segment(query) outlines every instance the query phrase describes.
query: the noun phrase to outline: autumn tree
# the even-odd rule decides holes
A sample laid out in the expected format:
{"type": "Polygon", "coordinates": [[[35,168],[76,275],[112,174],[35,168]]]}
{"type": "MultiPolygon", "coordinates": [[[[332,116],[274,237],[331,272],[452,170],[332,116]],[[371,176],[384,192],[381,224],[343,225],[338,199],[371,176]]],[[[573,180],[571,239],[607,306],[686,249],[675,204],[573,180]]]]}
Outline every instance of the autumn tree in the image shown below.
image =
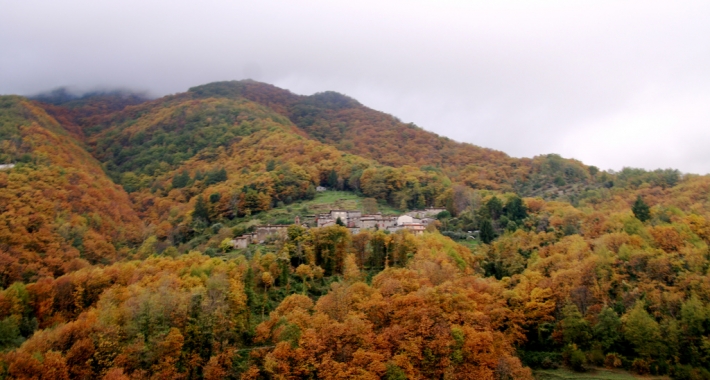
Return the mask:
{"type": "Polygon", "coordinates": [[[641,357],[648,358],[658,356],[661,339],[661,332],[658,324],[648,313],[645,309],[643,301],[638,301],[632,309],[625,315],[624,328],[624,336],[633,346],[635,350],[641,357]]]}
{"type": "Polygon", "coordinates": [[[603,350],[608,351],[613,348],[615,344],[619,341],[621,330],[621,320],[614,310],[606,306],[601,311],[597,317],[598,322],[594,325],[593,330],[594,339],[600,343],[603,350]]]}
{"type": "Polygon", "coordinates": [[[576,305],[573,303],[568,303],[562,310],[562,314],[563,318],[560,322],[564,339],[566,344],[573,344],[581,346],[588,344],[592,336],[589,324],[583,317],[576,305]]]}
{"type": "Polygon", "coordinates": [[[366,214],[374,214],[378,212],[378,208],[376,199],[372,198],[364,198],[362,201],[363,206],[365,215],[366,214]]]}

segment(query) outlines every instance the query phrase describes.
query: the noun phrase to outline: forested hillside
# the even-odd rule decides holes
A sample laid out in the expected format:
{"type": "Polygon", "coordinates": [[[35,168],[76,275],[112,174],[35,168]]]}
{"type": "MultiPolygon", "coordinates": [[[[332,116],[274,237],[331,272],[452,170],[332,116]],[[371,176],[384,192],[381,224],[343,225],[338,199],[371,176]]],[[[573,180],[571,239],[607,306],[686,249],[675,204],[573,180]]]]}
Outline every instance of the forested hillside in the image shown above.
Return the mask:
{"type": "Polygon", "coordinates": [[[261,82],[216,82],[156,100],[121,92],[74,97],[60,91],[32,100],[13,96],[0,97],[0,165],[0,223],[0,379],[124,379],[409,378],[532,379],[534,369],[566,367],[579,372],[604,367],[682,379],[710,379],[710,178],[669,169],[652,171],[628,168],[610,173],[555,155],[516,159],[503,153],[445,139],[331,91],[303,97],[261,82]],[[236,250],[230,240],[274,220],[288,225],[329,205],[344,204],[372,211],[402,212],[436,206],[445,208],[420,236],[406,231],[354,230],[338,225],[316,229],[293,224],[284,235],[236,250]],[[324,200],[347,193],[347,199],[324,200]]]}
{"type": "Polygon", "coordinates": [[[0,171],[0,286],[6,287],[16,281],[31,282],[46,276],[56,276],[91,264],[108,263],[127,256],[130,247],[143,241],[142,225],[126,193],[105,175],[98,162],[69,135],[58,122],[35,105],[20,97],[1,97],[0,105],[0,163],[15,163],[14,169],[0,171]]]}
{"type": "Polygon", "coordinates": [[[341,150],[364,157],[373,159],[382,164],[396,167],[411,166],[442,171],[453,180],[478,189],[513,190],[525,195],[538,195],[555,196],[564,195],[563,189],[575,194],[589,187],[597,187],[596,168],[591,168],[573,160],[563,159],[556,155],[542,156],[531,159],[518,159],[510,157],[502,152],[465,143],[460,143],[424,130],[413,124],[405,124],[393,116],[367,108],[355,100],[335,92],[327,92],[306,96],[300,96],[267,84],[250,81],[218,82],[192,88],[188,92],[197,97],[243,97],[267,106],[287,117],[313,139],[335,146],[341,150]]]}

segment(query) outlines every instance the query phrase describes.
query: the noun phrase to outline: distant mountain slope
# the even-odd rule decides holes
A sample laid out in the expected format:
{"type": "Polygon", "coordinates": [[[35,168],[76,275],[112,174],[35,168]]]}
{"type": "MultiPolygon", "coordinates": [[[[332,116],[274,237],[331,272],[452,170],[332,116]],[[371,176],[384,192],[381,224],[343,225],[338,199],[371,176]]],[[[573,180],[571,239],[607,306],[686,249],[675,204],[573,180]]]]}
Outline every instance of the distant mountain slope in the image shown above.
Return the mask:
{"type": "MultiPolygon", "coordinates": [[[[71,94],[66,88],[60,88],[50,92],[37,95],[31,99],[42,103],[43,108],[63,125],[63,127],[80,136],[84,136],[84,131],[75,127],[80,126],[94,126],[102,124],[106,116],[124,109],[129,106],[141,104],[149,100],[147,95],[123,90],[101,91],[88,92],[80,95],[71,94]]],[[[87,131],[91,133],[96,131],[87,131]]]]}
{"type": "Polygon", "coordinates": [[[412,124],[403,123],[393,116],[367,108],[355,100],[335,92],[325,92],[307,96],[300,96],[271,85],[250,81],[233,81],[212,83],[191,88],[188,92],[196,97],[243,97],[267,106],[287,117],[312,138],[347,152],[375,160],[382,164],[396,167],[407,166],[439,168],[453,180],[478,189],[492,189],[518,192],[524,195],[538,195],[556,197],[570,192],[577,193],[583,189],[597,187],[594,175],[595,171],[575,160],[564,159],[556,155],[540,156],[533,159],[518,159],[510,157],[502,152],[452,140],[424,130],[412,124]]]}
{"type": "Polygon", "coordinates": [[[106,163],[106,170],[119,183],[121,173],[132,172],[139,176],[153,176],[178,167],[181,163],[199,153],[205,156],[214,155],[217,149],[226,147],[257,130],[264,128],[285,128],[294,133],[300,133],[287,119],[255,103],[242,99],[217,99],[193,100],[183,96],[164,98],[119,112],[110,119],[102,132],[95,135],[88,140],[96,157],[106,163]]]}
{"type": "Polygon", "coordinates": [[[3,96],[0,100],[0,163],[15,163],[15,168],[0,170],[0,288],[18,280],[30,281],[45,275],[58,275],[90,263],[112,262],[125,253],[121,248],[127,244],[139,242],[142,238],[141,224],[125,192],[105,175],[96,160],[77,143],[57,121],[31,102],[19,97],[3,96]]]}

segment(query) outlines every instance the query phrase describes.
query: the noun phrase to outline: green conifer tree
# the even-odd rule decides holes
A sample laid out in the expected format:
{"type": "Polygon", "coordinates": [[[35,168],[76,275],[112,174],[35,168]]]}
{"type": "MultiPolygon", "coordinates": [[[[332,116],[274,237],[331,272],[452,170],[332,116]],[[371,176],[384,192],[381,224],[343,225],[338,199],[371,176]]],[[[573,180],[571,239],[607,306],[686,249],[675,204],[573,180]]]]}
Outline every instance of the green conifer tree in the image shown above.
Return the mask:
{"type": "Polygon", "coordinates": [[[206,202],[201,194],[197,199],[194,210],[192,216],[193,216],[193,220],[200,219],[204,220],[205,222],[209,222],[209,211],[206,202]]]}
{"type": "Polygon", "coordinates": [[[495,239],[496,235],[492,224],[489,219],[485,219],[481,222],[480,233],[480,238],[483,243],[488,244],[495,239]]]}
{"type": "Polygon", "coordinates": [[[508,201],[505,206],[506,212],[508,219],[517,223],[518,223],[527,217],[527,209],[523,201],[520,197],[516,196],[508,201]]]}
{"type": "Polygon", "coordinates": [[[338,181],[338,176],[334,169],[330,171],[328,178],[328,187],[332,189],[334,189],[337,187],[338,181]]]}
{"type": "Polygon", "coordinates": [[[176,188],[181,188],[185,187],[189,183],[190,179],[188,172],[185,170],[183,170],[182,173],[177,175],[173,177],[172,183],[172,187],[178,189],[176,188]]]}
{"type": "Polygon", "coordinates": [[[650,219],[650,209],[648,205],[644,202],[640,195],[638,196],[633,206],[632,205],[632,210],[636,218],[643,222],[644,222],[650,219]]]}
{"type": "Polygon", "coordinates": [[[498,220],[499,218],[502,214],[503,209],[503,205],[501,201],[495,196],[489,200],[486,204],[486,208],[490,217],[494,220],[498,220]]]}

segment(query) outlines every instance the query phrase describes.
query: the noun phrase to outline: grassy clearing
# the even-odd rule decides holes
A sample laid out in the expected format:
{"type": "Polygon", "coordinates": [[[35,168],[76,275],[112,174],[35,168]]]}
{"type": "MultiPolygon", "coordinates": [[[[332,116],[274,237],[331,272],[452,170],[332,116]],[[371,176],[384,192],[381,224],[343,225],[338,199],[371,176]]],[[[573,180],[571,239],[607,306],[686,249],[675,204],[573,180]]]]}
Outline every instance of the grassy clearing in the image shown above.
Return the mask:
{"type": "Polygon", "coordinates": [[[479,245],[479,242],[476,240],[456,240],[457,243],[466,247],[473,251],[475,247],[479,245]]]}
{"type": "MultiPolygon", "coordinates": [[[[293,223],[294,218],[298,215],[302,218],[307,215],[312,215],[322,213],[327,213],[333,209],[356,210],[364,211],[362,203],[363,198],[351,192],[343,191],[326,191],[317,194],[314,200],[301,201],[275,208],[266,212],[255,215],[252,219],[259,219],[263,224],[293,223]]],[[[391,214],[398,215],[402,213],[386,204],[378,204],[378,210],[384,214],[391,214]]]]}
{"type": "Polygon", "coordinates": [[[590,371],[581,373],[574,372],[566,369],[546,370],[538,370],[534,371],[535,378],[539,380],[561,380],[565,379],[580,380],[635,380],[639,379],[658,380],[666,380],[670,377],[658,376],[643,376],[637,375],[621,370],[614,370],[602,368],[597,368],[590,371]]]}

